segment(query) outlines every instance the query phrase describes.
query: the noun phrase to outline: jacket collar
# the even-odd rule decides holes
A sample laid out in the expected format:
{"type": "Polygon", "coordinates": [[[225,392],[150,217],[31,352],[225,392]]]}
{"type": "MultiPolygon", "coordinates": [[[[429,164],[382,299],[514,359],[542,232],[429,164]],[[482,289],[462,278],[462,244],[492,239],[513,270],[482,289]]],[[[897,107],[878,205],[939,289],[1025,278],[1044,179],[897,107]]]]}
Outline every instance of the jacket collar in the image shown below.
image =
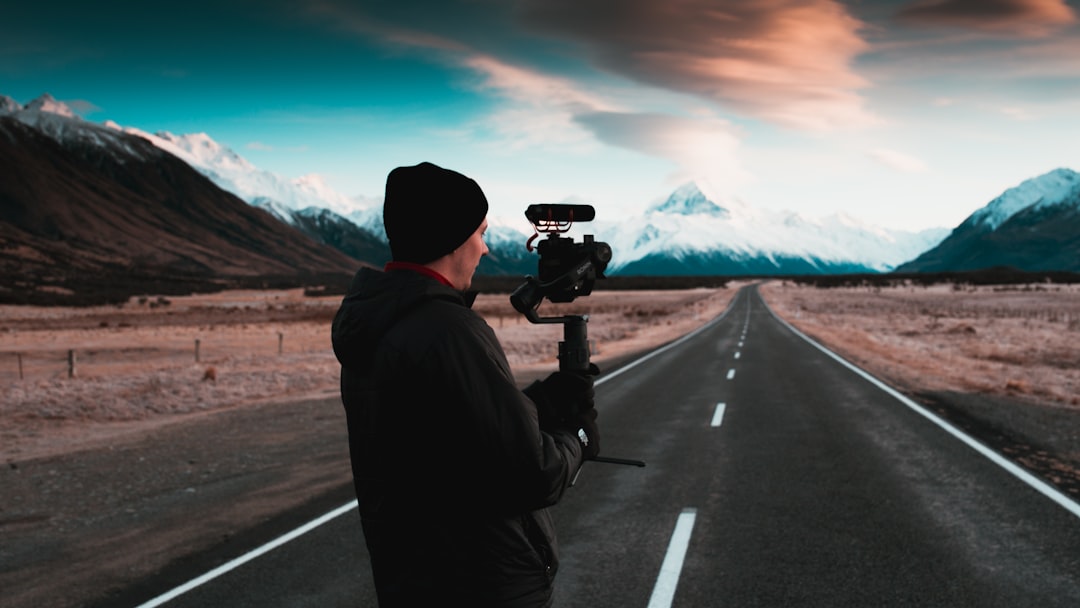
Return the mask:
{"type": "Polygon", "coordinates": [[[386,264],[384,268],[384,272],[396,271],[401,270],[414,272],[433,279],[437,281],[441,284],[452,289],[461,296],[465,306],[471,309],[479,292],[474,290],[463,291],[457,290],[448,279],[436,271],[426,266],[410,262],[392,261],[386,264]]]}

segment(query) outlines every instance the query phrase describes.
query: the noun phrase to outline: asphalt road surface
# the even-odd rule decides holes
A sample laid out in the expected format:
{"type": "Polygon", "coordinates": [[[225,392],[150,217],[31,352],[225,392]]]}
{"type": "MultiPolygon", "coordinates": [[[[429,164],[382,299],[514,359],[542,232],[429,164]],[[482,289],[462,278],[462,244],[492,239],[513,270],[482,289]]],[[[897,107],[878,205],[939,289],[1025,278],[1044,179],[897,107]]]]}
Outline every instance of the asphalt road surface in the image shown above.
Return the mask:
{"type": "MultiPolygon", "coordinates": [[[[753,287],[741,291],[725,314],[698,332],[600,378],[597,387],[604,455],[645,460],[646,468],[590,462],[555,512],[563,561],[556,582],[556,607],[845,606],[1080,606],[1080,506],[1010,468],[985,449],[929,418],[904,400],[812,344],[772,315],[753,287]]],[[[344,493],[293,517],[298,525],[326,512],[325,521],[291,539],[280,539],[284,524],[253,533],[247,544],[264,548],[176,591],[175,581],[149,581],[130,605],[185,607],[228,606],[376,606],[357,514],[344,493]]],[[[189,579],[199,576],[198,563],[223,563],[228,555],[193,559],[189,579]]]]}

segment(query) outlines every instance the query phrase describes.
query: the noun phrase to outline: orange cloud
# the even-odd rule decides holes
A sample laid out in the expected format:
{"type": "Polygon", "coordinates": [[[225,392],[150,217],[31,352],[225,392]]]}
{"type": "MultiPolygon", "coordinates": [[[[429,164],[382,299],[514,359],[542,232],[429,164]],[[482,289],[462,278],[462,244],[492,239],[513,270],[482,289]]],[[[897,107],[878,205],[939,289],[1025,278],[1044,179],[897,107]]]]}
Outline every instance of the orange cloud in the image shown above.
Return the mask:
{"type": "Polygon", "coordinates": [[[835,0],[768,0],[753,2],[717,2],[713,0],[624,0],[607,9],[577,0],[529,0],[523,3],[523,19],[539,29],[580,43],[599,67],[646,84],[702,97],[743,114],[799,128],[820,129],[872,122],[857,91],[869,84],[851,68],[852,60],[868,46],[858,33],[866,26],[835,0]]]}
{"type": "Polygon", "coordinates": [[[950,26],[977,30],[1006,35],[1026,37],[1043,37],[1076,21],[1076,13],[1062,0],[919,0],[898,11],[897,18],[907,23],[934,26],[950,26]]]}

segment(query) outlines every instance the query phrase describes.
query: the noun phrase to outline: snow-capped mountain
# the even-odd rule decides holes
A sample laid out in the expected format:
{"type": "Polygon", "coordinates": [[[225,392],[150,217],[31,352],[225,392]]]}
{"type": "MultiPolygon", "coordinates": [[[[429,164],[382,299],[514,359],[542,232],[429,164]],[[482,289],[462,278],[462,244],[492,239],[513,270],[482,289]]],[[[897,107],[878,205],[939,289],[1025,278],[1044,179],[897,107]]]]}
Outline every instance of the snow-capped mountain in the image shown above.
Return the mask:
{"type": "Polygon", "coordinates": [[[1066,168],[1058,168],[1041,176],[1029,179],[1010,189],[971,215],[936,247],[925,252],[916,259],[897,268],[906,272],[964,271],[1006,266],[1028,271],[1080,271],[1080,173],[1066,168]]]}
{"type": "Polygon", "coordinates": [[[0,95],[0,116],[10,116],[61,143],[107,148],[119,152],[122,156],[139,160],[146,160],[146,150],[132,144],[132,140],[123,136],[119,127],[115,123],[107,122],[99,125],[82,119],[73,112],[70,107],[46,93],[23,106],[8,96],[0,95]]]}
{"type": "Polygon", "coordinates": [[[229,148],[221,145],[204,133],[177,135],[168,132],[148,133],[132,128],[124,128],[125,132],[136,134],[187,162],[224,189],[257,206],[265,208],[289,223],[293,220],[287,211],[298,211],[314,207],[329,210],[343,216],[352,216],[359,225],[369,221],[376,201],[354,200],[334,190],[318,174],[289,179],[268,171],[261,170],[229,148]]]}
{"type": "Polygon", "coordinates": [[[944,229],[933,229],[915,233],[882,229],[841,214],[818,220],[805,218],[794,212],[774,212],[756,209],[736,200],[717,203],[707,198],[694,183],[680,187],[665,200],[647,210],[643,216],[611,224],[597,223],[597,239],[607,242],[613,247],[612,272],[623,274],[676,274],[700,274],[712,267],[723,268],[714,274],[772,274],[888,271],[938,243],[948,232],[944,229]]]}
{"type": "Polygon", "coordinates": [[[122,301],[136,293],[183,293],[238,285],[265,284],[270,276],[280,285],[321,284],[314,281],[339,281],[355,270],[359,262],[279,221],[214,184],[187,163],[141,138],[112,127],[87,123],[47,96],[25,106],[0,98],[0,280],[0,302],[96,303],[122,301]]]}
{"type": "Polygon", "coordinates": [[[1040,176],[1026,180],[1017,186],[1009,189],[982,208],[973,213],[961,226],[984,227],[992,231],[997,229],[1020,211],[1044,209],[1069,202],[1080,186],[1080,173],[1064,168],[1059,168],[1040,176]]]}
{"type": "Polygon", "coordinates": [[[729,209],[720,206],[708,199],[694,183],[688,183],[675,190],[666,200],[650,208],[649,212],[689,216],[702,215],[721,218],[726,218],[731,216],[729,209]]]}

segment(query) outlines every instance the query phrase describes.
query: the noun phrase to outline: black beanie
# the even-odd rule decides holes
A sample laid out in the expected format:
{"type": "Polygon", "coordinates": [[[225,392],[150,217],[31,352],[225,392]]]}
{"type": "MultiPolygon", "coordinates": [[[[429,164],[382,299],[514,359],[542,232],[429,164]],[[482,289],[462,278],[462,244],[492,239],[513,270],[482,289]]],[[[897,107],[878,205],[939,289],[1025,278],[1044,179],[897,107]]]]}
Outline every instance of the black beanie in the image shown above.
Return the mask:
{"type": "Polygon", "coordinates": [[[487,215],[488,203],[482,190],[474,180],[454,171],[442,168],[427,161],[417,165],[396,168],[389,173],[386,184],[383,212],[384,225],[394,261],[399,261],[426,264],[454,251],[474,233],[487,215]]]}

